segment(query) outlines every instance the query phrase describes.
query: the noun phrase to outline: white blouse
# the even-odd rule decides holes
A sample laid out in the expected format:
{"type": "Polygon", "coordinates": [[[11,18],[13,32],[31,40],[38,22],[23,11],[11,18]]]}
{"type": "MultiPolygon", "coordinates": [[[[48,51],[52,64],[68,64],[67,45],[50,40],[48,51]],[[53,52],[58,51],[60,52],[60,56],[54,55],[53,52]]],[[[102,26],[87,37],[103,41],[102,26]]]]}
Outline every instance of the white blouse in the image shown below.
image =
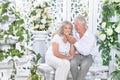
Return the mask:
{"type": "MultiPolygon", "coordinates": [[[[59,44],[59,53],[63,54],[64,55],[69,55],[70,47],[70,43],[69,42],[65,43],[64,43],[62,38],[64,37],[58,35],[57,33],[52,39],[51,43],[52,42],[55,42],[59,44]]],[[[46,55],[53,55],[53,53],[52,44],[51,44],[46,53],[46,55]]]]}

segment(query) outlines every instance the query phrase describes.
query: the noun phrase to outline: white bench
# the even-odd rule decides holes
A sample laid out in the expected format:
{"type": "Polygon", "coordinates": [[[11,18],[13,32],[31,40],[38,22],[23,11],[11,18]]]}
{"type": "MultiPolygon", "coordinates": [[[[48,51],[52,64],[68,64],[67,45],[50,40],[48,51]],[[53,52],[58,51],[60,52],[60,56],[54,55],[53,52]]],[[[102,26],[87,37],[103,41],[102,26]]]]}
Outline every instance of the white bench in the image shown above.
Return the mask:
{"type": "Polygon", "coordinates": [[[45,63],[41,63],[38,68],[38,72],[43,74],[44,78],[44,80],[54,80],[55,71],[52,67],[45,63]]]}
{"type": "MultiPolygon", "coordinates": [[[[109,74],[108,70],[109,71],[108,67],[104,66],[91,66],[88,73],[86,77],[86,80],[94,80],[99,79],[103,80],[101,79],[107,80],[108,78],[108,72],[109,74]],[[89,77],[89,78],[88,79],[88,77],[89,77]]],[[[48,65],[49,64],[43,63],[39,65],[39,67],[38,72],[43,74],[44,78],[44,80],[54,80],[55,70],[55,69],[48,65]]],[[[70,75],[69,73],[68,78],[71,80],[72,78],[71,73],[70,75]]]]}
{"type": "Polygon", "coordinates": [[[91,66],[89,70],[89,72],[93,78],[93,80],[99,79],[102,80],[108,80],[109,74],[109,70],[108,66],[91,66]]]}

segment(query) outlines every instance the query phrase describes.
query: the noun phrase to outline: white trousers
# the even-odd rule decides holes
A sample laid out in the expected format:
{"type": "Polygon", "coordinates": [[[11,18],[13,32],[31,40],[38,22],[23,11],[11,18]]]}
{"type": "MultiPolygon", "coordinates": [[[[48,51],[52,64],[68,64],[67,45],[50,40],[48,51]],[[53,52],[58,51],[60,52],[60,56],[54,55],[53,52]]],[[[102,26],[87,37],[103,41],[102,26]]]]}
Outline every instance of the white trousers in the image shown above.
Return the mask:
{"type": "Polygon", "coordinates": [[[55,74],[55,80],[67,80],[67,76],[70,69],[70,64],[69,60],[65,59],[61,59],[56,57],[57,56],[51,55],[46,55],[45,59],[47,64],[48,64],[54,68],[56,69],[55,74]]]}

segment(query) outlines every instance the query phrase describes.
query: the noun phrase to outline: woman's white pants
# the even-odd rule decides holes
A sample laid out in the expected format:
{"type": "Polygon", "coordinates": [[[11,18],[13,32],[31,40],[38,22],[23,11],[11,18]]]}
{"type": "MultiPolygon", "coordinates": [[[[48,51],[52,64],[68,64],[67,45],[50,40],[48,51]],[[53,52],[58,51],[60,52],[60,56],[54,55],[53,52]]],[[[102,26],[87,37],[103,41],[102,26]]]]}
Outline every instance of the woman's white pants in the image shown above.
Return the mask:
{"type": "Polygon", "coordinates": [[[67,76],[70,69],[70,64],[69,60],[65,59],[61,59],[56,57],[57,56],[51,55],[46,55],[46,63],[55,68],[56,69],[55,74],[55,80],[67,80],[67,76]]]}

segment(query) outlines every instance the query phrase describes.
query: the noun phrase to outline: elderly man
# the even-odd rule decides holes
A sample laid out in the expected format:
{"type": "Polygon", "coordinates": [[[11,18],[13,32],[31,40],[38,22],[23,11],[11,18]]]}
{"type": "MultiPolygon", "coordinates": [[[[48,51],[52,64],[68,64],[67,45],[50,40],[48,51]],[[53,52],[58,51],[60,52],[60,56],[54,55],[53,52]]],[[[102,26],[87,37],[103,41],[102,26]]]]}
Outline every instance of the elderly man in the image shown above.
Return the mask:
{"type": "Polygon", "coordinates": [[[94,49],[96,41],[95,37],[87,28],[85,18],[82,16],[77,16],[74,21],[74,26],[75,30],[73,34],[75,36],[73,37],[74,36],[69,36],[69,41],[73,44],[74,44],[75,49],[76,47],[76,52],[74,57],[71,61],[71,71],[73,79],[74,80],[84,80],[87,73],[89,69],[92,64],[93,60],[92,57],[93,53],[92,55],[93,47],[94,49]],[[78,67],[79,65],[80,69],[78,67]]]}

